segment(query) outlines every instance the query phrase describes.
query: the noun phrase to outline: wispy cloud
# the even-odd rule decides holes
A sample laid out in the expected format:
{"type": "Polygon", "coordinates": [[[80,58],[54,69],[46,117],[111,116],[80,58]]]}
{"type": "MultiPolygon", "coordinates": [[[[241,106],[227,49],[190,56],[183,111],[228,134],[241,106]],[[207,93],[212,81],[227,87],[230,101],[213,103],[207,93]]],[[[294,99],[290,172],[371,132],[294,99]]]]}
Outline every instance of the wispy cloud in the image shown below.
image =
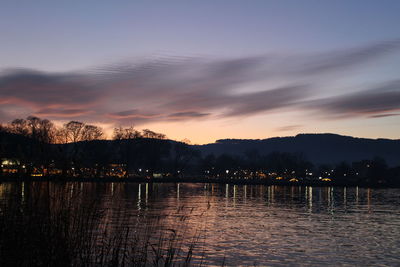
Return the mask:
{"type": "Polygon", "coordinates": [[[377,118],[388,117],[399,116],[400,114],[400,113],[389,113],[385,114],[380,114],[368,116],[371,118],[377,118]]]}
{"type": "Polygon", "coordinates": [[[314,110],[320,114],[328,118],[345,118],[359,116],[377,118],[398,115],[394,113],[400,111],[400,80],[398,80],[378,85],[373,88],[353,93],[346,94],[334,97],[319,99],[313,101],[305,102],[304,105],[305,108],[314,110]]]}
{"type": "Polygon", "coordinates": [[[77,109],[59,108],[42,108],[44,109],[40,109],[34,113],[34,115],[47,117],[48,116],[56,116],[62,118],[66,118],[77,117],[89,114],[91,113],[91,111],[87,109],[77,109]]]}
{"type": "Polygon", "coordinates": [[[276,56],[262,56],[231,58],[162,57],[134,63],[128,62],[97,67],[82,72],[52,73],[23,69],[3,71],[0,76],[0,120],[8,119],[6,107],[14,106],[21,110],[53,119],[81,119],[111,123],[125,124],[132,123],[139,124],[157,121],[176,121],[234,117],[244,117],[262,113],[276,112],[283,109],[292,109],[306,106],[312,109],[334,117],[359,116],[383,116],[398,110],[400,101],[397,81],[374,89],[346,95],[309,101],[309,96],[315,96],[318,91],[314,78],[320,75],[333,74],[340,70],[347,70],[383,56],[400,50],[400,41],[390,41],[341,51],[322,54],[280,57],[276,56]],[[276,85],[272,82],[277,77],[284,77],[284,84],[276,85]]]}
{"type": "Polygon", "coordinates": [[[304,126],[302,125],[285,125],[287,126],[278,127],[276,130],[276,131],[283,132],[296,130],[304,126]]]}
{"type": "Polygon", "coordinates": [[[353,67],[363,64],[394,52],[399,50],[400,44],[400,38],[399,40],[395,40],[377,43],[369,45],[356,48],[352,48],[347,50],[337,51],[324,54],[320,54],[317,56],[312,57],[312,60],[304,62],[302,68],[298,71],[302,74],[320,74],[323,72],[330,72],[334,71],[347,69],[353,67]]]}

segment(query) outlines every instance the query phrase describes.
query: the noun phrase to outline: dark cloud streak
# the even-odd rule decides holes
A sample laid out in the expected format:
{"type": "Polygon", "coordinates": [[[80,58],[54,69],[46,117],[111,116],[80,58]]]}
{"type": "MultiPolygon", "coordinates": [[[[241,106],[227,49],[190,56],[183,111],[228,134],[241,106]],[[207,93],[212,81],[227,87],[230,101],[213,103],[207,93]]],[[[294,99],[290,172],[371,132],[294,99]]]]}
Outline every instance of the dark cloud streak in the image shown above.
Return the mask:
{"type": "Polygon", "coordinates": [[[316,110],[318,112],[323,112],[323,114],[329,118],[339,118],[354,117],[358,116],[379,118],[380,117],[394,116],[393,112],[400,111],[400,80],[383,84],[371,89],[343,95],[306,102],[303,104],[303,108],[316,110]]]}
{"type": "MultiPolygon", "coordinates": [[[[138,124],[156,121],[171,121],[250,116],[256,114],[301,107],[321,111],[334,117],[367,115],[372,116],[382,116],[388,112],[398,110],[399,102],[398,81],[388,86],[391,88],[384,88],[325,99],[306,101],[316,90],[312,76],[348,69],[360,64],[396,51],[400,50],[400,41],[396,40],[344,51],[311,56],[296,57],[292,59],[264,56],[223,59],[215,59],[184,57],[163,57],[135,63],[123,63],[104,66],[79,73],[49,73],[22,69],[5,71],[0,76],[0,104],[9,106],[28,107],[36,114],[54,119],[77,118],[85,118],[90,121],[105,121],[119,123],[134,123],[138,124]],[[274,85],[271,81],[277,76],[285,77],[285,85],[274,85]],[[303,77],[301,81],[297,80],[298,76],[303,77]],[[255,83],[260,85],[253,89],[255,83]]],[[[0,108],[0,115],[5,113],[0,108]]]]}

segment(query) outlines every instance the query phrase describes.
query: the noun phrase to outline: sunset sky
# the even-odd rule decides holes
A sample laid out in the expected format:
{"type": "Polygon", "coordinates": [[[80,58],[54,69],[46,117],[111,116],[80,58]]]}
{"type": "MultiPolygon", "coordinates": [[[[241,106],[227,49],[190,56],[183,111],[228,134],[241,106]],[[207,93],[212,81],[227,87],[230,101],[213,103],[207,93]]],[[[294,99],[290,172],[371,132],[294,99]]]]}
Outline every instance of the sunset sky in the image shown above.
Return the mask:
{"type": "Polygon", "coordinates": [[[113,127],[133,125],[140,129],[147,128],[164,133],[171,139],[181,140],[188,137],[193,143],[208,143],[223,138],[262,138],[310,133],[328,132],[363,137],[400,139],[400,1],[207,1],[63,1],[2,1],[0,7],[0,123],[6,123],[13,119],[33,115],[60,123],[75,120],[101,125],[109,135],[113,127]]]}

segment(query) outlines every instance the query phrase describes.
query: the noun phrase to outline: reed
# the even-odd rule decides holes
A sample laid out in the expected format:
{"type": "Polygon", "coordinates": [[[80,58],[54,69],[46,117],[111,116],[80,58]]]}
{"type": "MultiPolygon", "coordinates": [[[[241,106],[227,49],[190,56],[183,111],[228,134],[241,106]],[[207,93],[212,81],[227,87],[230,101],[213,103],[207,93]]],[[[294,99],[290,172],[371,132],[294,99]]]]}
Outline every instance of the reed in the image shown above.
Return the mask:
{"type": "Polygon", "coordinates": [[[182,239],[184,233],[187,228],[186,219],[191,211],[181,208],[177,212],[181,213],[174,229],[164,229],[162,216],[152,217],[144,212],[134,214],[121,207],[104,207],[97,201],[88,201],[80,190],[71,190],[71,186],[55,186],[43,182],[30,185],[30,189],[25,196],[8,198],[0,202],[0,266],[187,266],[191,265],[194,252],[202,237],[198,230],[191,241],[182,239]],[[112,220],[109,216],[112,211],[112,220]]]}

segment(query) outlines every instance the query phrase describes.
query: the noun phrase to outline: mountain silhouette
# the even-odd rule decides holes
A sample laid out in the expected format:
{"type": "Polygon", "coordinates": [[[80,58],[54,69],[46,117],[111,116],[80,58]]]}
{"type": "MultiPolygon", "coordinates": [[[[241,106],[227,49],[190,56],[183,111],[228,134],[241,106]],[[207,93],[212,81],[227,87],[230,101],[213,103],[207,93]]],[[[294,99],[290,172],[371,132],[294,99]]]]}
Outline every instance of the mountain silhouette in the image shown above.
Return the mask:
{"type": "MultiPolygon", "coordinates": [[[[326,133],[328,134],[300,134],[290,137],[277,137],[265,139],[221,139],[213,143],[202,145],[184,145],[188,147],[199,151],[202,157],[212,154],[218,156],[223,154],[235,156],[243,156],[250,152],[256,152],[260,155],[267,155],[275,152],[296,153],[301,154],[309,161],[315,164],[336,164],[344,161],[349,163],[377,157],[384,159],[389,166],[400,166],[400,140],[384,139],[375,139],[359,138],[326,133]]],[[[105,153],[112,158],[116,158],[122,146],[129,150],[141,148],[139,155],[151,154],[155,157],[157,153],[161,153],[157,148],[164,146],[168,150],[181,143],[171,140],[157,140],[142,138],[131,142],[124,141],[121,143],[111,140],[97,140],[77,143],[76,145],[79,150],[85,150],[86,152],[95,153],[94,157],[100,157],[105,153]],[[137,144],[132,147],[128,147],[128,144],[137,144]]],[[[14,157],[19,158],[23,157],[30,158],[37,149],[43,150],[44,148],[36,141],[26,137],[14,134],[6,133],[0,133],[0,157],[14,157]]],[[[51,151],[58,151],[62,149],[62,153],[71,154],[74,148],[74,144],[65,144],[63,145],[47,145],[51,151]]]]}
{"type": "Polygon", "coordinates": [[[378,157],[385,159],[389,166],[396,166],[400,165],[400,140],[384,139],[375,139],[359,138],[327,133],[325,134],[301,134],[291,137],[277,137],[265,139],[222,139],[218,140],[214,143],[203,145],[196,145],[195,147],[202,152],[202,155],[212,154],[216,156],[223,154],[238,155],[242,155],[249,151],[258,151],[259,155],[264,155],[275,152],[302,153],[307,159],[315,164],[333,164],[344,161],[351,162],[378,157]]]}

